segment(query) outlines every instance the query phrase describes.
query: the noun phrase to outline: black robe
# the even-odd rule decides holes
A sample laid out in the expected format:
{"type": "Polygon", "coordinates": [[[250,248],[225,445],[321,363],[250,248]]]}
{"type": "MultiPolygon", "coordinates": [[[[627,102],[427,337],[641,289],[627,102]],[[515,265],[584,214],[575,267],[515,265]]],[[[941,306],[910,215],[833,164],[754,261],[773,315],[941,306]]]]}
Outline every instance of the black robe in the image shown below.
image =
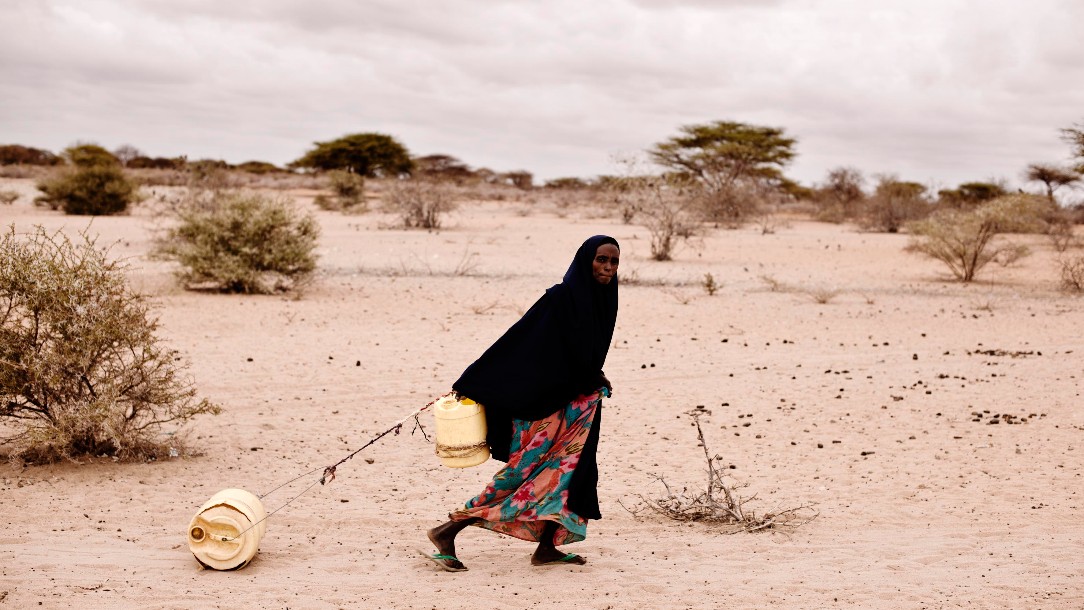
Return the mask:
{"type": "MultiPolygon", "coordinates": [[[[487,439],[493,458],[508,461],[514,419],[534,421],[553,415],[580,395],[587,395],[602,387],[602,370],[613,334],[618,308],[618,280],[616,276],[605,286],[593,278],[592,266],[598,247],[604,244],[619,245],[613,237],[597,235],[582,243],[561,283],[554,285],[501,337],[452,384],[455,391],[484,405],[488,430],[487,439]]],[[[586,519],[600,519],[597,495],[598,472],[596,459],[601,413],[600,407],[570,484],[568,504],[571,510],[586,519]]]]}

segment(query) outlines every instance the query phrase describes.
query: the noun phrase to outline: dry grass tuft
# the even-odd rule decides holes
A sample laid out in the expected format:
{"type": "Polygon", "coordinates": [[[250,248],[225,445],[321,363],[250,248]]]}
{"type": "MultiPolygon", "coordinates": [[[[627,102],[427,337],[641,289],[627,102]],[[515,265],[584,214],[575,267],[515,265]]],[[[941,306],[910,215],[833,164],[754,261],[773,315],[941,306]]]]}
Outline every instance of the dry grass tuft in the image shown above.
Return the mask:
{"type": "Polygon", "coordinates": [[[838,289],[830,288],[818,287],[806,291],[806,293],[816,304],[828,304],[842,292],[838,289]]]}

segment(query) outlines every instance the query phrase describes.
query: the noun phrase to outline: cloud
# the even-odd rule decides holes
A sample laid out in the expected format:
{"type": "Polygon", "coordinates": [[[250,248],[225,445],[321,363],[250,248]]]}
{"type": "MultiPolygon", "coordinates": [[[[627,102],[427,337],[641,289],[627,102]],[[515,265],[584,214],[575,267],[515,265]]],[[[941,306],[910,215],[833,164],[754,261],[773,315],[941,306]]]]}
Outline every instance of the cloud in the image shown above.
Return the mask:
{"type": "Polygon", "coordinates": [[[446,2],[235,0],[13,0],[0,5],[0,76],[6,87],[0,103],[0,131],[7,140],[57,149],[76,139],[96,139],[111,147],[128,141],[152,153],[288,162],[314,142],[361,130],[395,134],[416,154],[441,152],[496,169],[528,169],[543,177],[613,172],[612,154],[641,150],[675,133],[680,125],[724,119],[779,126],[800,140],[793,175],[806,182],[819,180],[829,168],[840,165],[952,183],[1000,175],[1014,179],[1028,162],[1062,160],[1068,152],[1056,129],[1084,119],[1084,46],[1073,25],[1084,22],[1084,7],[1069,0],[1034,0],[1026,5],[955,0],[888,0],[874,4],[855,0],[706,1],[614,0],[533,3],[485,0],[446,2]]]}

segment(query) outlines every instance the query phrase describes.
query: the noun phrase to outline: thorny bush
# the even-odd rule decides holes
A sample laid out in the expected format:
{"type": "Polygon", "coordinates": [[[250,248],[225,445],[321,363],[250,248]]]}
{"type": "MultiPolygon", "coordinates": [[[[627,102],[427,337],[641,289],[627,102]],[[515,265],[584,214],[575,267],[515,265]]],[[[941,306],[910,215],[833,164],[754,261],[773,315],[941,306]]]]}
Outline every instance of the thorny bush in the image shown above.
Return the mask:
{"type": "Polygon", "coordinates": [[[29,236],[17,235],[14,226],[0,237],[0,441],[12,459],[43,462],[106,454],[122,459],[160,458],[179,446],[180,438],[164,436],[166,424],[179,426],[197,415],[220,412],[217,406],[198,398],[190,381],[185,377],[176,352],[162,346],[156,334],[157,320],[150,316],[145,298],[129,289],[124,276],[124,265],[107,260],[107,253],[85,235],[75,243],[62,234],[49,234],[40,226],[29,236]]]}
{"type": "Polygon", "coordinates": [[[273,198],[256,193],[223,191],[179,206],[175,211],[180,222],[158,239],[155,248],[155,256],[180,263],[179,278],[186,287],[211,289],[225,292],[270,293],[298,290],[310,279],[316,267],[315,250],[320,228],[311,214],[302,214],[291,199],[285,197],[273,198]]]}

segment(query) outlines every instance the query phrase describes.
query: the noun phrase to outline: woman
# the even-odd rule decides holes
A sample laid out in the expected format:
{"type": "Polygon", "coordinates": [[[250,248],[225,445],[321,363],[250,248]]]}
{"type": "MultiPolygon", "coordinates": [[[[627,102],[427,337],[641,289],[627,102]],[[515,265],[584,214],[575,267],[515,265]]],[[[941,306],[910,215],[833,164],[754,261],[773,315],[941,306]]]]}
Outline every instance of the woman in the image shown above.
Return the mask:
{"type": "Polygon", "coordinates": [[[426,532],[438,553],[426,556],[447,572],[468,569],[455,557],[455,536],[470,524],[538,543],[530,561],[533,565],[584,564],[586,559],[559,551],[556,546],[585,539],[587,520],[600,518],[597,494],[597,451],[602,398],[611,394],[612,386],[602,371],[615,326],[618,304],[619,244],[613,237],[599,235],[589,238],[580,247],[562,282],[548,289],[529,311],[460,376],[452,389],[484,405],[488,430],[487,439],[493,457],[507,463],[481,494],[450,515],[449,521],[426,532]]]}

